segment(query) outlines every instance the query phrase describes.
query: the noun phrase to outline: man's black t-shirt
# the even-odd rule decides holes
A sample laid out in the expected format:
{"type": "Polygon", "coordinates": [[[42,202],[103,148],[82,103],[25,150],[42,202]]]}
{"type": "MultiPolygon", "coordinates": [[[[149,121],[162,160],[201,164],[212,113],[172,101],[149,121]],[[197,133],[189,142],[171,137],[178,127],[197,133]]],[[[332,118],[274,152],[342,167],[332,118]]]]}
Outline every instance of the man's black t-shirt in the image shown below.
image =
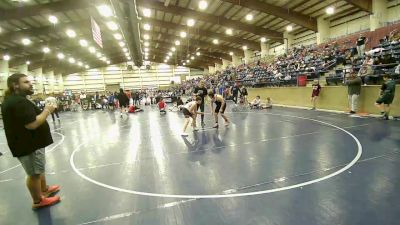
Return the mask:
{"type": "Polygon", "coordinates": [[[195,95],[196,94],[202,98],[202,102],[204,102],[205,97],[207,94],[207,89],[205,87],[201,88],[202,87],[196,87],[194,91],[195,95]]]}
{"type": "Polygon", "coordinates": [[[365,42],[366,38],[364,37],[359,37],[361,38],[357,39],[357,46],[361,46],[365,44],[365,42]]]}
{"type": "Polygon", "coordinates": [[[41,110],[34,104],[23,96],[17,95],[11,95],[7,97],[2,105],[1,110],[3,118],[4,128],[8,144],[13,156],[18,157],[28,155],[37,150],[45,147],[53,143],[53,141],[48,123],[46,122],[34,130],[28,130],[24,126],[36,120],[36,116],[40,114],[41,110]]]}
{"type": "Polygon", "coordinates": [[[118,100],[121,106],[127,106],[125,105],[129,104],[129,100],[126,94],[124,93],[122,93],[120,92],[117,97],[118,100]]]}
{"type": "Polygon", "coordinates": [[[232,94],[235,96],[237,96],[239,92],[240,91],[238,87],[234,86],[233,88],[232,86],[232,94]]]}

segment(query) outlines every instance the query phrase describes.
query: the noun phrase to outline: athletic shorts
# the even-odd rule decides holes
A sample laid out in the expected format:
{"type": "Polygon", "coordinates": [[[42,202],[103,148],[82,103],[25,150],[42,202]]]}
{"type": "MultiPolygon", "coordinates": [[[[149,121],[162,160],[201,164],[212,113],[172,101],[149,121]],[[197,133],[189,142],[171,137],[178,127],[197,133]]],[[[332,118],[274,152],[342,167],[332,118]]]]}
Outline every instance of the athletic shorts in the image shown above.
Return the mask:
{"type": "Polygon", "coordinates": [[[379,97],[376,101],[377,104],[384,104],[388,105],[392,104],[392,103],[394,99],[394,95],[383,95],[379,97]]]}
{"type": "Polygon", "coordinates": [[[188,117],[192,117],[193,115],[188,109],[183,107],[183,110],[182,111],[185,117],[187,118],[188,117]]]}
{"type": "Polygon", "coordinates": [[[30,176],[37,175],[45,173],[45,166],[46,162],[45,157],[45,150],[46,149],[42,148],[37,150],[29,155],[23,156],[18,158],[27,175],[30,176]]]}
{"type": "Polygon", "coordinates": [[[215,113],[217,113],[221,112],[221,114],[224,114],[226,107],[226,103],[224,102],[223,106],[221,102],[215,102],[216,106],[215,111],[215,113]]]}

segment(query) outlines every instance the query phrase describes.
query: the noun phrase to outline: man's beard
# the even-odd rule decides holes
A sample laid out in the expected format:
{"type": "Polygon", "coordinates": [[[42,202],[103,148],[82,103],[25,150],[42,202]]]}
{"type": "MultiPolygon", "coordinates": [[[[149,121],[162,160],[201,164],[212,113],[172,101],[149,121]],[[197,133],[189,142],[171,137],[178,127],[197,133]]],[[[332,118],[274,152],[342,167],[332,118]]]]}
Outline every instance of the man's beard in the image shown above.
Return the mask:
{"type": "Polygon", "coordinates": [[[26,90],[22,90],[20,91],[21,95],[25,96],[34,94],[34,91],[32,89],[28,89],[26,90]]]}

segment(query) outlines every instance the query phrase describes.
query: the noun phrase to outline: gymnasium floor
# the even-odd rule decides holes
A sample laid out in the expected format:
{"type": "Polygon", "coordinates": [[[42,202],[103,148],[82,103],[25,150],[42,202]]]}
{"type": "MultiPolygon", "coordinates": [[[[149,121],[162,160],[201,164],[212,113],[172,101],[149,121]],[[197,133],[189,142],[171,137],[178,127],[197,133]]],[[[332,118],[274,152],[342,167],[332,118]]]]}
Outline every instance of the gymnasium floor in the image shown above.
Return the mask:
{"type": "Polygon", "coordinates": [[[211,115],[206,115],[206,128],[194,134],[189,127],[189,137],[183,139],[180,134],[184,116],[174,111],[161,116],[155,108],[145,107],[145,112],[130,115],[120,120],[118,113],[94,111],[61,114],[61,124],[50,122],[55,143],[47,149],[47,179],[50,184],[60,184],[62,202],[52,207],[35,211],[31,209],[31,200],[24,184],[24,173],[17,160],[12,157],[5,143],[4,131],[0,130],[0,148],[4,155],[0,157],[0,225],[30,224],[79,225],[85,224],[186,225],[260,225],[387,225],[400,223],[400,125],[398,121],[384,121],[372,118],[352,118],[347,115],[335,113],[284,108],[233,113],[229,106],[227,114],[233,122],[228,128],[212,129],[211,115]]]}

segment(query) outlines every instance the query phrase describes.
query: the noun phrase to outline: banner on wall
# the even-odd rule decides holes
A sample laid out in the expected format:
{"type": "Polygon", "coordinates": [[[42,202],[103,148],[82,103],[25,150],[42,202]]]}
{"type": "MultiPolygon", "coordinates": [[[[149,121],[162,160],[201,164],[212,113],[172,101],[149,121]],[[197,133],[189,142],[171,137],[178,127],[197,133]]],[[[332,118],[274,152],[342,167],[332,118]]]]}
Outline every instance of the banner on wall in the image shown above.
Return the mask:
{"type": "Polygon", "coordinates": [[[102,48],[103,48],[101,35],[101,31],[99,26],[93,18],[91,16],[91,21],[92,33],[94,41],[102,48]]]}

